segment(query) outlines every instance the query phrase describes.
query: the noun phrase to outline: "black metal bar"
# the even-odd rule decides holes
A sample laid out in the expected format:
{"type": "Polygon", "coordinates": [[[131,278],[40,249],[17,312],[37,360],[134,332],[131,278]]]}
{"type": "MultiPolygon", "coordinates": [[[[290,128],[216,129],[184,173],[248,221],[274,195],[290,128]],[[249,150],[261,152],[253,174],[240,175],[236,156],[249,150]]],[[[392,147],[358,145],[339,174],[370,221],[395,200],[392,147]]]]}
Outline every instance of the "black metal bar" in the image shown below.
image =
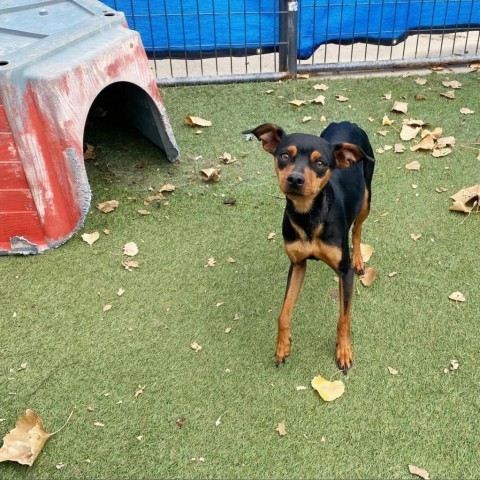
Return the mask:
{"type": "Polygon", "coordinates": [[[279,71],[284,72],[288,70],[288,64],[287,60],[288,56],[288,47],[287,49],[288,41],[287,14],[287,8],[288,0],[279,0],[279,17],[280,15],[279,24],[279,71]]]}
{"type": "Polygon", "coordinates": [[[289,75],[295,76],[297,72],[297,20],[298,0],[290,0],[287,5],[288,11],[287,23],[288,37],[288,52],[287,67],[289,75]]]}

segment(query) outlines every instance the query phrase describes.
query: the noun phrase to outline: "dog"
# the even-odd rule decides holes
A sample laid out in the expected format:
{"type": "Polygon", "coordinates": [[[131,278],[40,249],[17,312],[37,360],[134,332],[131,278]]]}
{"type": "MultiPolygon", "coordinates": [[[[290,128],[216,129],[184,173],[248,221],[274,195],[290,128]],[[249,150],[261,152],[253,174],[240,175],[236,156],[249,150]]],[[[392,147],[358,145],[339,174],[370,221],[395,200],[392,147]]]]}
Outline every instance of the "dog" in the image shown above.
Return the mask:
{"type": "Polygon", "coordinates": [[[323,261],[336,272],[339,278],[339,294],[340,312],[337,328],[336,360],[339,368],[346,374],[351,367],[353,358],[350,336],[350,321],[354,271],[358,275],[364,274],[364,264],[360,250],[362,225],[369,214],[372,194],[371,187],[375,162],[373,150],[365,131],[355,124],[345,121],[338,123],[332,123],[318,136],[300,133],[287,134],[281,127],[270,123],[262,125],[242,133],[252,134],[262,142],[263,148],[274,156],[274,165],[280,189],[286,198],[282,230],[285,250],[291,262],[288,276],[285,296],[279,317],[275,361],[277,367],[291,355],[291,321],[293,309],[305,276],[307,260],[311,259],[323,261]],[[353,224],[352,239],[353,252],[351,261],[349,247],[349,233],[353,224]]]}

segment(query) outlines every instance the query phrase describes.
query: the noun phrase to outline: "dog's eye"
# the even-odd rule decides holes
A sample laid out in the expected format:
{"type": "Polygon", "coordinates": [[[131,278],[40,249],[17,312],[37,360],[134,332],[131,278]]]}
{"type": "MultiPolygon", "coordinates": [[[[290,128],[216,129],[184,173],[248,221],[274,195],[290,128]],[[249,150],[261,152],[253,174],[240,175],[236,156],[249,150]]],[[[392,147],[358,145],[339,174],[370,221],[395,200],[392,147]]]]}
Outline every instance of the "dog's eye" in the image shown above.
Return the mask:
{"type": "Polygon", "coordinates": [[[280,158],[284,161],[289,161],[290,157],[291,156],[287,153],[283,153],[280,158]]]}
{"type": "Polygon", "coordinates": [[[319,160],[319,161],[316,162],[317,167],[322,168],[323,168],[327,165],[324,162],[319,160]]]}

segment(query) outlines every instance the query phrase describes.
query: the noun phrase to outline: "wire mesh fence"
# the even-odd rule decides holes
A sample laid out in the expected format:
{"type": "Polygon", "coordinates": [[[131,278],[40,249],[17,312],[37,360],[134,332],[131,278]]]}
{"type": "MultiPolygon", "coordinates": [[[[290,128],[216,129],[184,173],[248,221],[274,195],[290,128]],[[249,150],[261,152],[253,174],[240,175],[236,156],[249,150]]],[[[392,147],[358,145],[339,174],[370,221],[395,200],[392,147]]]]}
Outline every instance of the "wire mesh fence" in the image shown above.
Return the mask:
{"type": "Polygon", "coordinates": [[[480,60],[480,0],[199,0],[105,0],[108,5],[125,13],[129,26],[139,32],[160,84],[218,83],[232,81],[250,81],[282,78],[305,72],[335,72],[425,66],[436,64],[476,62],[480,60]]]}

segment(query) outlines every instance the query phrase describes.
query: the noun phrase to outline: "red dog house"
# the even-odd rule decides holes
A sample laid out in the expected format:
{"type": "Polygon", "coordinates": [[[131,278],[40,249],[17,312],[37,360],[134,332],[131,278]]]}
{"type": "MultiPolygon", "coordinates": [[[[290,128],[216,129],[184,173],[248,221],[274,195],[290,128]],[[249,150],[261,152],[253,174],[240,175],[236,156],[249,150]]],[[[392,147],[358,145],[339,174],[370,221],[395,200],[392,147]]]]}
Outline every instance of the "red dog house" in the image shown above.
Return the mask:
{"type": "Polygon", "coordinates": [[[177,159],[178,151],[165,109],[138,34],[128,29],[123,14],[114,11],[94,0],[66,0],[57,2],[4,0],[0,9],[0,254],[23,254],[38,253],[58,246],[67,240],[82,226],[91,201],[91,194],[83,159],[83,134],[88,113],[97,95],[109,88],[127,108],[133,123],[143,134],[164,151],[171,162],[177,159]]]}

